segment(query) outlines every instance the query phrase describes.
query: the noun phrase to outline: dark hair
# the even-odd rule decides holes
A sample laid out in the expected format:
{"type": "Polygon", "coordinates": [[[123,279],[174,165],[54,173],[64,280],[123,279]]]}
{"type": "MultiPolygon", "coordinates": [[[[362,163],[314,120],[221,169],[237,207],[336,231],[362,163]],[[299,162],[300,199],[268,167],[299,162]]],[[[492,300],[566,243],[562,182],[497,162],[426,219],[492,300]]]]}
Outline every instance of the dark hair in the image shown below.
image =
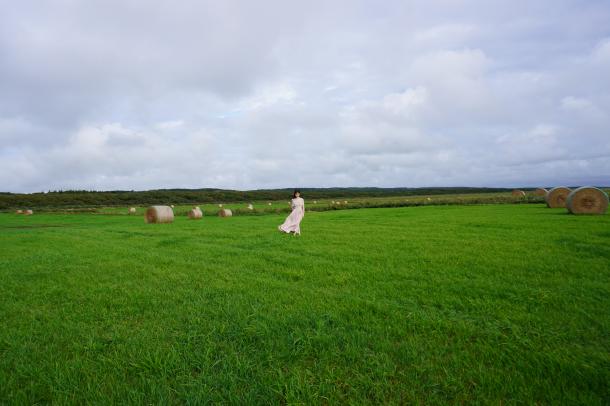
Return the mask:
{"type": "Polygon", "coordinates": [[[296,198],[296,194],[298,193],[301,194],[300,190],[296,189],[295,189],[293,193],[293,198],[296,198]]]}

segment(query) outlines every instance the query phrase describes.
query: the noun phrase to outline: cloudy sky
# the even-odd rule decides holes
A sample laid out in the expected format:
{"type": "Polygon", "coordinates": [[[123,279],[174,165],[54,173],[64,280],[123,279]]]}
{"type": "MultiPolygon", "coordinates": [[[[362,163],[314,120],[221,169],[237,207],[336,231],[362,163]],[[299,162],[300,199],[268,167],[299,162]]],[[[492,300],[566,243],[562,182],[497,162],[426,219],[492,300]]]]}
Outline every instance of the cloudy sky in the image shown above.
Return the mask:
{"type": "Polygon", "coordinates": [[[606,0],[487,0],[309,1],[101,0],[0,1],[0,191],[27,192],[63,189],[132,189],[213,187],[243,189],[286,187],[376,186],[381,187],[467,186],[610,185],[610,3],[606,0]]]}

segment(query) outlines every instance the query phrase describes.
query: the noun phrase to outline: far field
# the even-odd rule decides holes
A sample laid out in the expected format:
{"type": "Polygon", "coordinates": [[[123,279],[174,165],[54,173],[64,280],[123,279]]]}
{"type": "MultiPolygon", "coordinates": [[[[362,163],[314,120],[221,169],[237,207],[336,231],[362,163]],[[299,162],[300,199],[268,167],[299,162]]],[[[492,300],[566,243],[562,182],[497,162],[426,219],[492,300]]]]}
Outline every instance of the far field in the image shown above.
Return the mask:
{"type": "Polygon", "coordinates": [[[610,404],[610,215],[578,217],[534,203],[515,205],[432,206],[310,212],[304,218],[301,238],[278,233],[276,228],[286,214],[188,220],[180,214],[173,224],[146,225],[141,215],[39,214],[28,217],[5,213],[0,216],[0,404],[69,403],[114,403],[165,404],[218,402],[236,404],[283,403],[329,404],[346,403],[378,403],[610,404]]]}
{"type": "MultiPolygon", "coordinates": [[[[321,211],[366,208],[397,207],[407,207],[427,205],[449,205],[515,203],[540,203],[544,201],[543,197],[535,196],[530,193],[525,197],[513,197],[510,192],[495,192],[493,193],[473,193],[429,195],[349,197],[317,198],[306,198],[305,203],[306,211],[321,211]]],[[[216,215],[221,207],[231,209],[235,215],[254,215],[274,213],[290,212],[290,194],[286,194],[285,199],[281,200],[259,200],[241,201],[219,200],[215,202],[195,202],[187,204],[175,203],[171,198],[158,204],[174,206],[174,212],[177,216],[186,215],[190,209],[196,206],[201,208],[206,215],[216,215]],[[253,207],[252,211],[248,207],[249,203],[253,207]]],[[[70,207],[52,206],[33,207],[29,206],[18,206],[18,208],[33,208],[38,212],[72,213],[109,214],[128,214],[129,207],[135,207],[138,214],[143,214],[149,204],[143,205],[139,204],[129,205],[82,205],[70,207]]]]}

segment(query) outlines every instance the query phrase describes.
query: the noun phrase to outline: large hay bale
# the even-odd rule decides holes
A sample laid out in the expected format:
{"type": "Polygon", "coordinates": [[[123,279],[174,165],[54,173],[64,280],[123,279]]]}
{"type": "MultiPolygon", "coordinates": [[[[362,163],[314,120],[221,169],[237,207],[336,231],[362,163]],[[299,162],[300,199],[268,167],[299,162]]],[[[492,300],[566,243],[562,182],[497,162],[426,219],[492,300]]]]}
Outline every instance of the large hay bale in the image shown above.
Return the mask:
{"type": "Polygon", "coordinates": [[[525,197],[526,195],[526,193],[524,191],[520,190],[513,190],[512,192],[512,196],[517,197],[525,197]]]}
{"type": "Polygon", "coordinates": [[[549,208],[566,208],[566,201],[572,189],[565,187],[555,187],[548,191],[548,192],[545,196],[546,203],[549,208]]]}
{"type": "Polygon", "coordinates": [[[545,197],[548,192],[548,190],[544,188],[538,188],[532,193],[536,196],[538,196],[545,197]]]}
{"type": "Polygon", "coordinates": [[[30,209],[26,210],[22,213],[25,215],[33,215],[33,211],[30,209]]]}
{"type": "Polygon", "coordinates": [[[131,207],[129,210],[129,214],[136,214],[136,209],[135,207],[131,207]]]}
{"type": "Polygon", "coordinates": [[[226,209],[224,208],[220,210],[218,214],[221,217],[231,217],[232,215],[232,211],[230,209],[226,209]]]}
{"type": "Polygon", "coordinates": [[[581,187],[571,192],[568,197],[566,202],[566,206],[569,212],[573,214],[605,214],[607,211],[609,203],[608,195],[603,191],[594,187],[581,187]]]}
{"type": "Polygon", "coordinates": [[[146,210],[145,215],[145,223],[172,223],[174,220],[174,214],[172,208],[168,206],[151,206],[146,210]]]}
{"type": "Polygon", "coordinates": [[[15,214],[23,214],[23,210],[19,209],[17,210],[16,210],[15,214]]]}
{"type": "Polygon", "coordinates": [[[203,217],[203,213],[202,211],[199,207],[195,207],[189,211],[188,214],[189,219],[200,219],[203,217]]]}

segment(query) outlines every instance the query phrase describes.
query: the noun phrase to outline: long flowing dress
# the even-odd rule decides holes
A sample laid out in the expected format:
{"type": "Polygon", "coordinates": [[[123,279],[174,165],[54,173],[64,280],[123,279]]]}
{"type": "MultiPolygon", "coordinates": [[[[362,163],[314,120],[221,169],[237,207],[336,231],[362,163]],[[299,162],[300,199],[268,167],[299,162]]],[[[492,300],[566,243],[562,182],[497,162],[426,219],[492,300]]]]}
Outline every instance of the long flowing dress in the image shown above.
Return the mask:
{"type": "Polygon", "coordinates": [[[293,232],[300,235],[300,223],[304,215],[304,201],[301,197],[297,197],[292,199],[291,203],[292,211],[286,219],[283,224],[278,227],[280,231],[287,233],[293,232]]]}

